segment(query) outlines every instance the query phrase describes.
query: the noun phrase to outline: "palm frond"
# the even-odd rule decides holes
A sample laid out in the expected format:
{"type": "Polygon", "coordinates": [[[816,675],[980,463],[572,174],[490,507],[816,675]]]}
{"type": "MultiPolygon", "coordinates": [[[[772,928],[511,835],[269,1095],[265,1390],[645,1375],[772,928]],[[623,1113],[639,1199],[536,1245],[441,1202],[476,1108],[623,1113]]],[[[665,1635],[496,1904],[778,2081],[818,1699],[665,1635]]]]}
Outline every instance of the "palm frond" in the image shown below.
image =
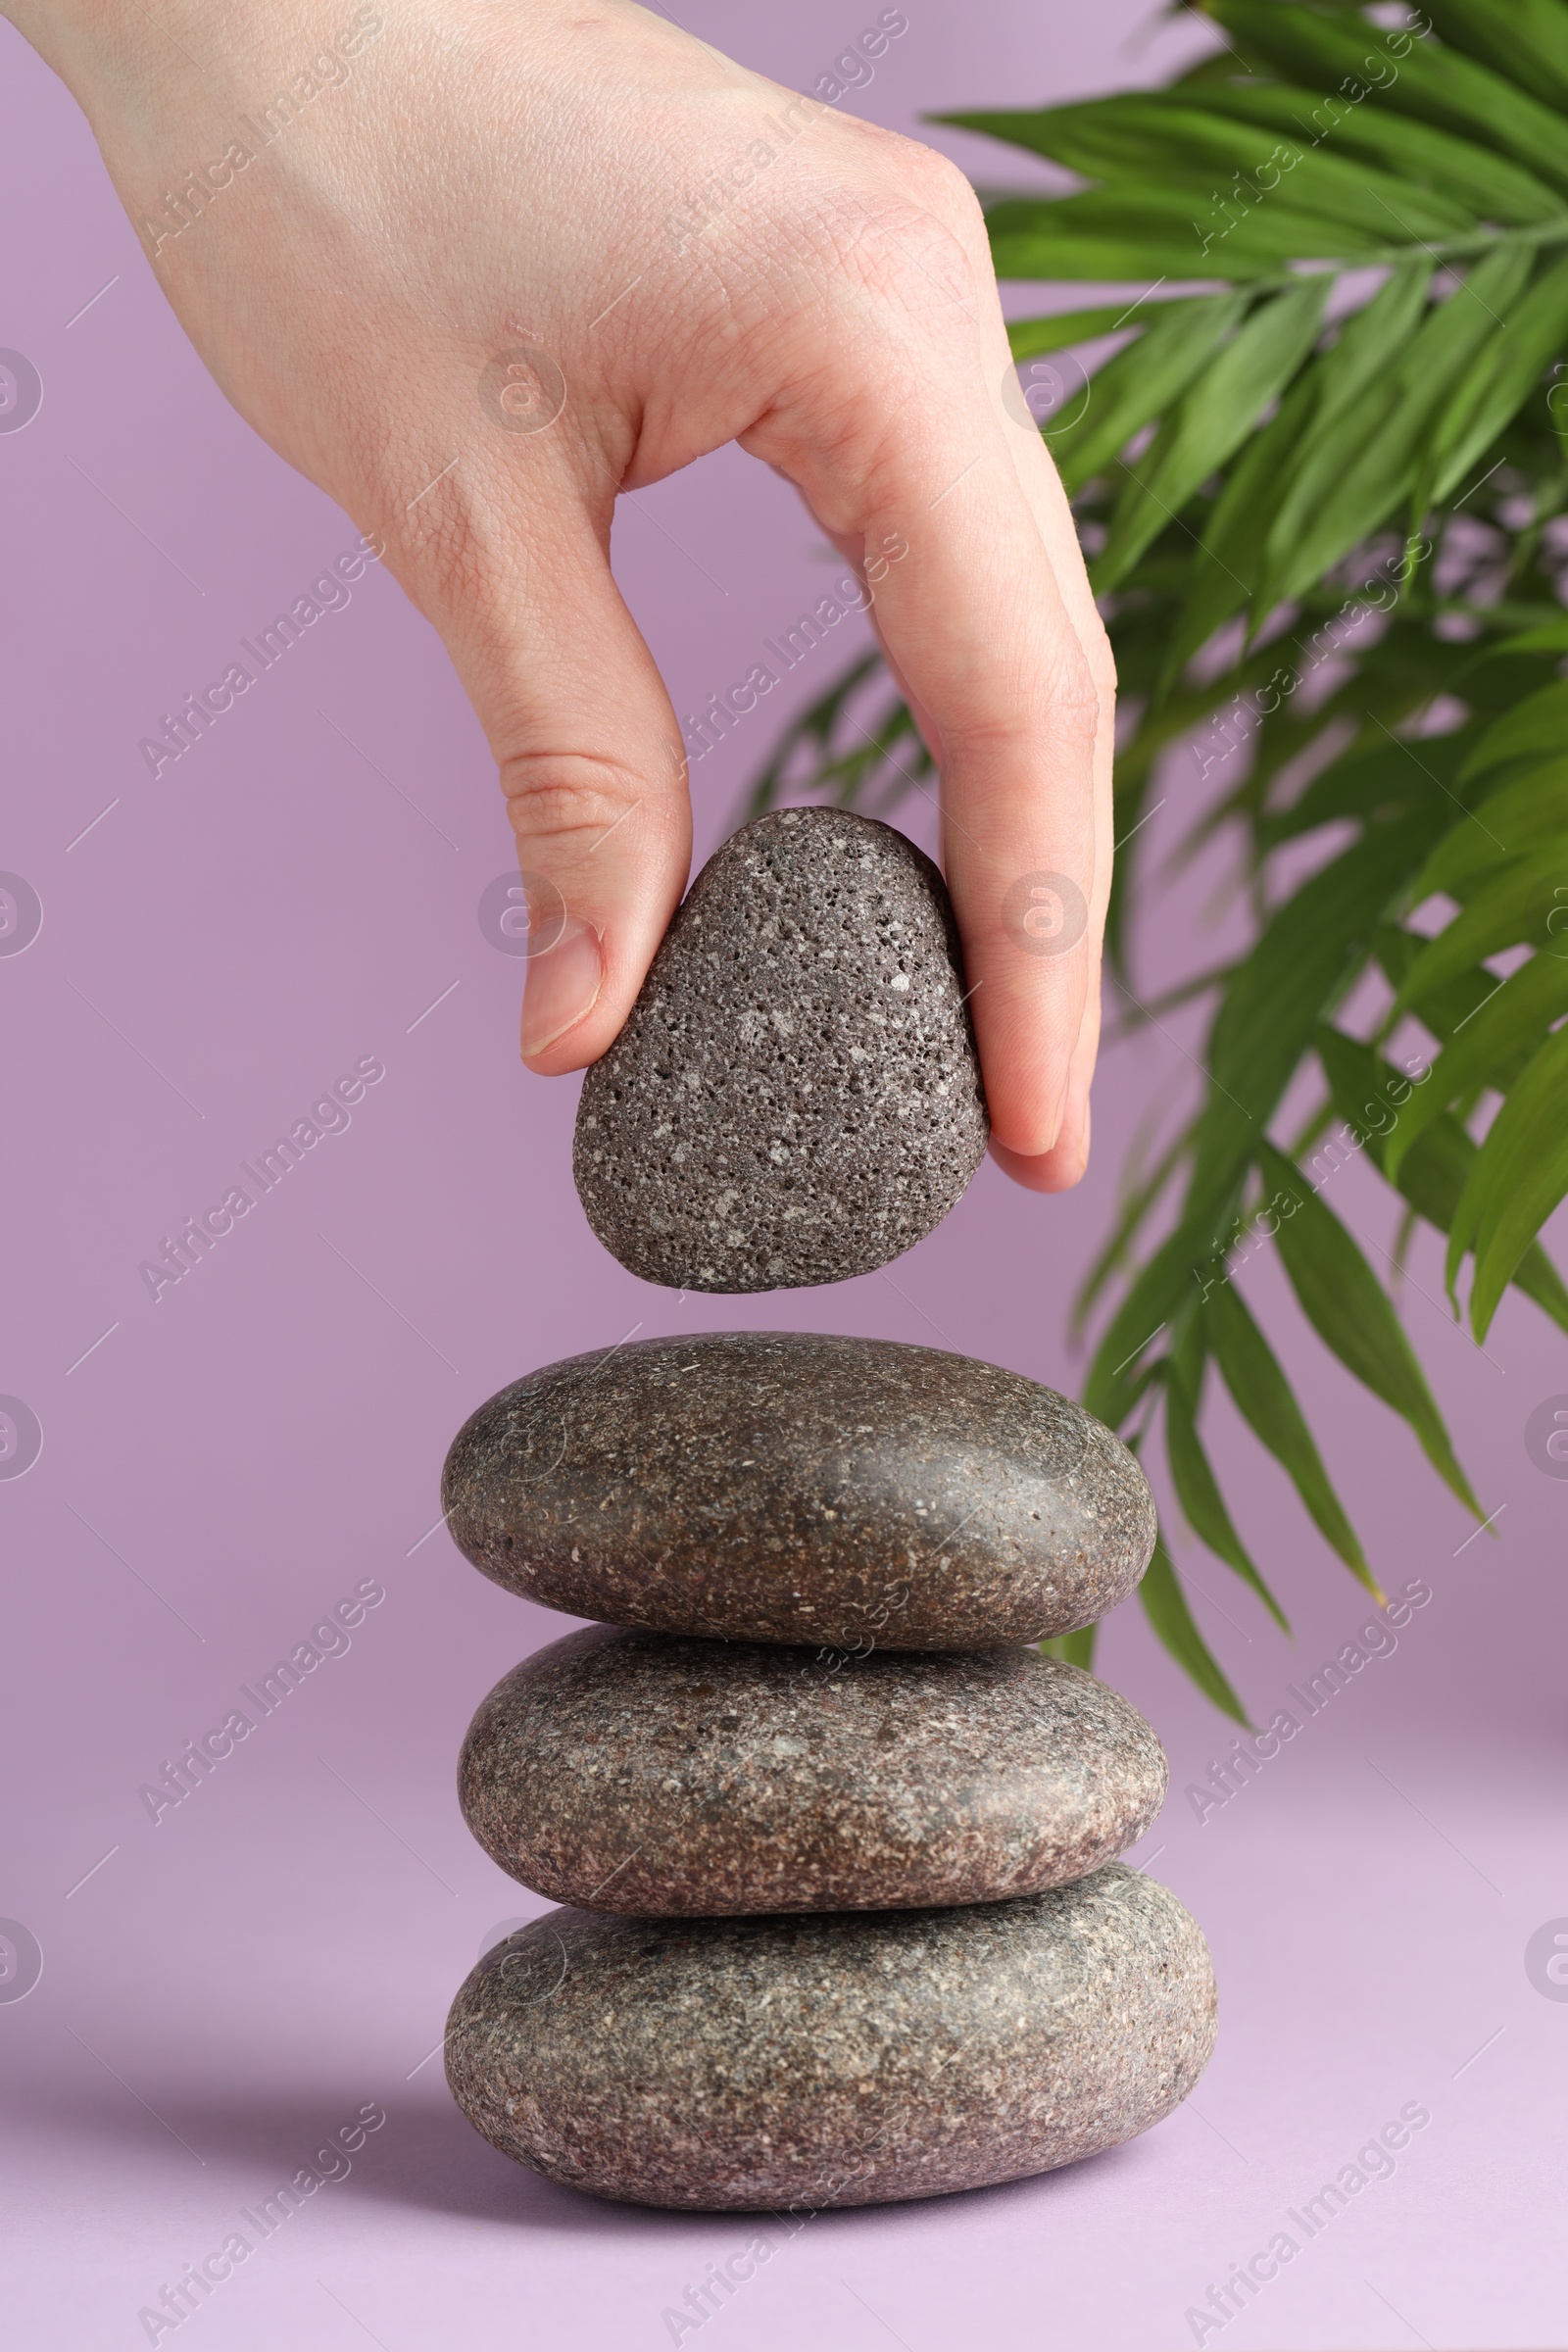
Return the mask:
{"type": "MultiPolygon", "coordinates": [[[[1084,1399],[1136,1443],[1161,1425],[1173,1493],[1192,1534],[1284,1622],[1204,1444],[1201,1406],[1210,1364],[1333,1551],[1374,1592],[1378,1582],[1275,1351],[1241,1293],[1246,1258],[1274,1248],[1305,1322],[1349,1376],[1396,1415],[1464,1509],[1482,1515],[1395,1303],[1412,1227],[1445,1235],[1450,1293],[1470,1268],[1469,1324],[1480,1342],[1511,1286],[1568,1332],[1568,1292],[1538,1237],[1568,1189],[1568,0],[1433,0],[1402,29],[1365,8],[1294,0],[1204,0],[1219,45],[1170,86],[1057,107],[939,117],[1050,160],[1077,176],[1071,193],[1001,201],[988,218],[1000,276],[1129,288],[1124,300],[1009,324],[1015,358],[1085,351],[1087,391],[1043,428],[1074,502],[1131,717],[1116,762],[1118,866],[1106,944],[1132,1025],[1145,1011],[1135,970],[1152,838],[1141,826],[1181,760],[1203,792],[1176,858],[1230,841],[1257,914],[1249,951],[1174,992],[1209,1005],[1202,1095],[1151,1170],[1126,1185],[1112,1235],[1084,1282],[1077,1318],[1102,1321],[1084,1399]],[[1324,1188],[1355,1156],[1386,1182],[1403,1216],[1392,1254],[1354,1235],[1324,1188]],[[1276,1131],[1298,1075],[1318,1068],[1329,1093],[1293,1139],[1276,1131]],[[1356,1035],[1346,1007],[1370,1001],[1366,981],[1385,993],[1356,1035]]],[[[858,664],[794,727],[757,787],[756,808],[788,784],[852,802],[926,784],[929,765],[901,703],[864,714],[875,666],[858,664]]],[[[1214,1702],[1243,1721],[1246,1711],[1198,1630],[1165,1531],[1143,1593],[1153,1630],[1214,1702]]],[[[1093,1631],[1059,1646],[1087,1664],[1093,1631]]]]}

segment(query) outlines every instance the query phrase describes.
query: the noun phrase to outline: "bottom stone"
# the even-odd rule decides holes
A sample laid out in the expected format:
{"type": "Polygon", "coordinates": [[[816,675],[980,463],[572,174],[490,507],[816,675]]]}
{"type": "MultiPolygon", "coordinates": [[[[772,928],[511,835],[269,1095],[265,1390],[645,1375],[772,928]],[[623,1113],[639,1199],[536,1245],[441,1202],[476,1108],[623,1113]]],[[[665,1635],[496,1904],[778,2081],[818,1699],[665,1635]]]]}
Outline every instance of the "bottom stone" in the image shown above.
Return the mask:
{"type": "Polygon", "coordinates": [[[1023,2178],[1106,2149],[1161,2121],[1198,2082],[1215,2038],[1215,1987],[1207,1948],[1196,1924],[1167,1888],[1113,1863],[1076,1882],[1036,1895],[956,1909],[668,1921],[558,1909],[487,1953],[458,1993],[448,2023],[447,2080],[469,2121],[504,2153],[559,2181],[618,2201],[695,2210],[814,2209],[912,2199],[1023,2178]]]}

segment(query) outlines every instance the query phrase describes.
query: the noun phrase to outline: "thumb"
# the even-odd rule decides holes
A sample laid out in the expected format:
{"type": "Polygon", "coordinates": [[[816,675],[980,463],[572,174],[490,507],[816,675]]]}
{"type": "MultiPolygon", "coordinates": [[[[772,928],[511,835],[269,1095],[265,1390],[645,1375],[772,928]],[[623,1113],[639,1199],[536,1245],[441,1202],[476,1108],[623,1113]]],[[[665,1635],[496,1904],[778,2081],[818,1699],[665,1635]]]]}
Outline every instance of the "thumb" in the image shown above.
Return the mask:
{"type": "Polygon", "coordinates": [[[623,1024],[685,884],[692,845],[686,759],[675,715],[654,661],[612,577],[607,526],[580,510],[563,518],[548,564],[524,563],[507,587],[487,586],[482,612],[464,613],[454,654],[497,761],[516,844],[530,917],[521,1022],[521,1057],[541,1074],[560,1074],[591,1063],[605,1052],[623,1024]]]}

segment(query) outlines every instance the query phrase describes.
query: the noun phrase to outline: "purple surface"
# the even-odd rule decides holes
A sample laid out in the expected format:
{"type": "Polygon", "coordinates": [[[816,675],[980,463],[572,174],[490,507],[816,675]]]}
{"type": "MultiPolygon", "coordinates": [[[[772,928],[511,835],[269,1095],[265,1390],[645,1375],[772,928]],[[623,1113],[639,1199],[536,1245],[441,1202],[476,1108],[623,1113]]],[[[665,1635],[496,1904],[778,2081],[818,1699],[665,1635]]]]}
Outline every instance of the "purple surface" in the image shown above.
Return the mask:
{"type": "MultiPolygon", "coordinates": [[[[1446,1321],[1436,1251],[1417,1245],[1407,1313],[1497,1534],[1474,1539],[1396,1421],[1326,1366],[1266,1259],[1245,1277],[1306,1394],[1327,1453],[1390,1590],[1418,1579],[1431,1600],[1314,1715],[1285,1694],[1369,1622],[1364,1602],[1219,1404],[1214,1442],[1299,1635],[1287,1644],[1223,1569],[1195,1555],[1205,1630],[1261,1720],[1292,1707],[1302,1730],[1202,1821],[1187,1793],[1231,1742],[1127,1606],[1106,1630],[1101,1669],[1152,1717],[1173,1760],[1167,1813],[1141,1850],[1208,1930],[1222,1986],[1221,2043],[1194,2101],[1147,2139],[1062,2176],[936,2204],[767,2228],[771,2256],[697,2328],[662,2317],[758,2227],[600,2207],[510,2167],[450,2107],[431,2052],[452,1992],[495,1926],[538,1909],[466,1837],[452,1788],[457,1748],[476,1699],[522,1652],[565,1629],[471,1573],[432,1526],[441,1454],[463,1415],[522,1369],[624,1335],[779,1322],[949,1344],[1072,1389],[1082,1368],[1063,1344],[1069,1292],[1108,1218],[1120,1152],[1154,1099],[1191,1078],[1180,1021],[1111,1054],[1100,1086],[1092,1180],[1064,1200],[1031,1199],[987,1168],[950,1222],[892,1271],[825,1293],[682,1303],[628,1277],[590,1239],[568,1179],[574,1086],[527,1077],[514,1054],[519,966],[481,936],[475,906],[512,849],[486,752],[434,636],[374,568],[188,756],[151,781],[136,743],[356,537],[228,412],[166,309],[70,99],[7,32],[0,147],[8,270],[0,336],[41,371],[41,412],[0,444],[7,545],[4,866],[40,894],[42,933],[0,966],[6,1116],[1,1389],[37,1414],[44,1449],[26,1477],[2,1482],[6,1840],[0,1909],[38,1939],[44,1973],[24,2001],[1,2001],[13,2336],[32,2348],[146,2342],[137,2311],[240,2229],[257,2249],[182,2325],[212,2347],[560,2347],[1031,2346],[1551,2346],[1568,2334],[1560,2244],[1568,2008],[1525,1947],[1567,1910],[1560,1703],[1567,1491],[1526,1456],[1525,1420],[1567,1382],[1560,1340],[1528,1303],[1508,1301],[1482,1355],[1446,1321]],[[385,1063],[351,1116],[156,1304],[137,1267],[363,1055],[385,1063]],[[151,1821],[137,1791],[361,1584],[386,1595],[184,1802],[151,1821]],[[241,2220],[370,2102],[385,2124],[265,2242],[241,2220]],[[1408,2105],[1431,2118],[1315,2234],[1289,2219],[1408,2105]],[[1283,2230],[1300,2248],[1221,2328],[1186,2315],[1283,2230]]],[[[836,566],[784,488],[733,452],[621,508],[616,568],[682,709],[737,676],[836,566]]],[[[1148,32],[1134,0],[1084,17],[993,1],[946,16],[920,9],[858,103],[895,125],[926,106],[1067,95],[1150,74],[1190,31],[1148,32]]],[[[779,12],[692,5],[694,26],[808,88],[858,24],[822,0],[779,12]]],[[[700,851],[726,831],[779,710],[762,710],[696,772],[700,851]]],[[[1182,967],[1215,870],[1172,900],[1144,978],[1182,967]]],[[[1334,1180],[1339,1208],[1374,1244],[1391,1238],[1385,1202],[1354,1167],[1334,1180]]],[[[807,697],[865,624],[853,617],[788,690],[807,697]]],[[[975,139],[951,146],[994,180],[1028,173],[975,139]]],[[[1155,832],[1192,808],[1197,770],[1177,768],[1155,832]]]]}

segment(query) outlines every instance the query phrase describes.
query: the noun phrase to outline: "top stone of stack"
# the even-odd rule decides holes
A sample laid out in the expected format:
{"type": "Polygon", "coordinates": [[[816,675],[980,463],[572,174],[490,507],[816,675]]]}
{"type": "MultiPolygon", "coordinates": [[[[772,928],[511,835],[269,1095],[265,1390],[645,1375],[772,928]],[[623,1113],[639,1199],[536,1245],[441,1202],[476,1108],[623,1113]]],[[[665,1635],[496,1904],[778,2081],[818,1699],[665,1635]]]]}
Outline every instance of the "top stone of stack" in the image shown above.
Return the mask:
{"type": "Polygon", "coordinates": [[[1155,1540],[1155,1505],[1134,1455],[1075,1402],[1004,1369],[920,1346],[827,1335],[734,1332],[637,1342],[545,1367],[491,1397],[461,1429],[445,1463],[441,1499],[454,1542],[490,1579],[545,1607],[622,1626],[734,1641],[921,1650],[1042,1641],[1099,1620],[1145,1574],[1155,1540]]]}
{"type": "Polygon", "coordinates": [[[593,1232],[624,1266],[646,1280],[698,1292],[746,1292],[830,1283],[878,1269],[924,1238],[960,1199],[986,1152],[988,1124],[956,928],[941,873],[913,844],[889,826],[835,808],[778,810],[741,829],[710,858],[676,913],[622,1032],[583,1082],[574,1146],[574,1179],[593,1232]]]}

